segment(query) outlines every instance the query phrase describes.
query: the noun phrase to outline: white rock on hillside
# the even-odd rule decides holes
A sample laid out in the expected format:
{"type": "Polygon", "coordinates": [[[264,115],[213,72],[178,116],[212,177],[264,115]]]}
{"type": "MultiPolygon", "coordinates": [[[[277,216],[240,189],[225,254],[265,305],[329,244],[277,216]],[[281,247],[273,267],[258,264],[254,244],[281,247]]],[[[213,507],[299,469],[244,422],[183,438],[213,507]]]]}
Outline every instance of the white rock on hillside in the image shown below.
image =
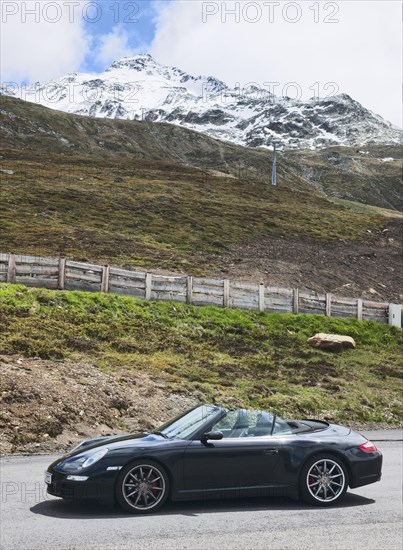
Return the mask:
{"type": "Polygon", "coordinates": [[[348,336],[333,334],[318,333],[308,339],[309,345],[313,347],[328,350],[337,351],[343,349],[352,349],[356,348],[356,344],[353,338],[348,336]]]}

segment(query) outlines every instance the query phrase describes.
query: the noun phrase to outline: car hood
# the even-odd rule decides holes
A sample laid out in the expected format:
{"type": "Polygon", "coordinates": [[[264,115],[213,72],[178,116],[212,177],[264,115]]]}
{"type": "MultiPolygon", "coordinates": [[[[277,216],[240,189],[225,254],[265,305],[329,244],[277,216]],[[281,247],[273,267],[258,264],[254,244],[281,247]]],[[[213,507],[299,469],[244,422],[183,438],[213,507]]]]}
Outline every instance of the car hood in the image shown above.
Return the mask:
{"type": "Polygon", "coordinates": [[[140,447],[145,445],[160,444],[161,442],[168,441],[161,436],[146,432],[141,432],[137,433],[133,433],[116,435],[110,435],[84,441],[67,454],[62,458],[71,457],[91,449],[101,448],[107,444],[109,449],[118,446],[125,446],[127,445],[140,447]]]}

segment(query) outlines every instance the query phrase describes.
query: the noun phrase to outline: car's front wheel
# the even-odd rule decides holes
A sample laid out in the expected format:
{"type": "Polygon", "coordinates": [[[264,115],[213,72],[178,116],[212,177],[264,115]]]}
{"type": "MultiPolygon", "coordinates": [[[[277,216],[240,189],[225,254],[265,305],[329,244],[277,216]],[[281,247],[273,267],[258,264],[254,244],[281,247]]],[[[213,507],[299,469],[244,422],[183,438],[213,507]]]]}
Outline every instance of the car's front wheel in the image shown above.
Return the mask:
{"type": "Polygon", "coordinates": [[[333,455],[322,454],[315,456],[306,462],[302,469],[300,477],[300,493],[303,500],[307,503],[322,506],[332,505],[339,501],[346,491],[348,486],[348,475],[345,467],[342,461],[333,455]]]}
{"type": "Polygon", "coordinates": [[[116,487],[116,498],[118,503],[127,511],[134,513],[149,513],[154,511],[161,507],[167,499],[169,492],[169,479],[164,469],[157,463],[147,460],[134,462],[122,469],[117,480],[116,487]]]}

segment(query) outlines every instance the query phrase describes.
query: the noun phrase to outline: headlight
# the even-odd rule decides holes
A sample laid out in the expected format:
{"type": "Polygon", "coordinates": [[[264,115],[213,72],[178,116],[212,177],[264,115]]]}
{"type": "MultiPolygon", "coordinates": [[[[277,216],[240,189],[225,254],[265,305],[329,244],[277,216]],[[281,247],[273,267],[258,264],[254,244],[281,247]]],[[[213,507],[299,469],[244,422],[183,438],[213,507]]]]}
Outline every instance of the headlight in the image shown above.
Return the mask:
{"type": "Polygon", "coordinates": [[[73,474],[83,469],[91,466],[101,459],[109,450],[108,448],[103,448],[98,450],[88,451],[72,457],[66,459],[59,463],[55,468],[55,469],[64,473],[69,473],[73,474]]]}
{"type": "Polygon", "coordinates": [[[98,461],[107,453],[109,449],[108,448],[104,448],[100,450],[89,456],[82,465],[82,468],[86,468],[92,465],[98,461]]]}

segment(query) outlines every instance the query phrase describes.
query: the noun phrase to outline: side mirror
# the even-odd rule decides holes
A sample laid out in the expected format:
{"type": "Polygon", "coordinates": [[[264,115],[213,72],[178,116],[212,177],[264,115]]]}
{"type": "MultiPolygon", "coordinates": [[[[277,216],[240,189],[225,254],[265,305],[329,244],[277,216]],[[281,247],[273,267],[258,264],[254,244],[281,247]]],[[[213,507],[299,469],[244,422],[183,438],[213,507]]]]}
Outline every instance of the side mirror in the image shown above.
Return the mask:
{"type": "Polygon", "coordinates": [[[224,436],[222,432],[220,431],[211,431],[206,433],[202,436],[202,440],[204,441],[213,440],[219,440],[223,439],[224,436]]]}

